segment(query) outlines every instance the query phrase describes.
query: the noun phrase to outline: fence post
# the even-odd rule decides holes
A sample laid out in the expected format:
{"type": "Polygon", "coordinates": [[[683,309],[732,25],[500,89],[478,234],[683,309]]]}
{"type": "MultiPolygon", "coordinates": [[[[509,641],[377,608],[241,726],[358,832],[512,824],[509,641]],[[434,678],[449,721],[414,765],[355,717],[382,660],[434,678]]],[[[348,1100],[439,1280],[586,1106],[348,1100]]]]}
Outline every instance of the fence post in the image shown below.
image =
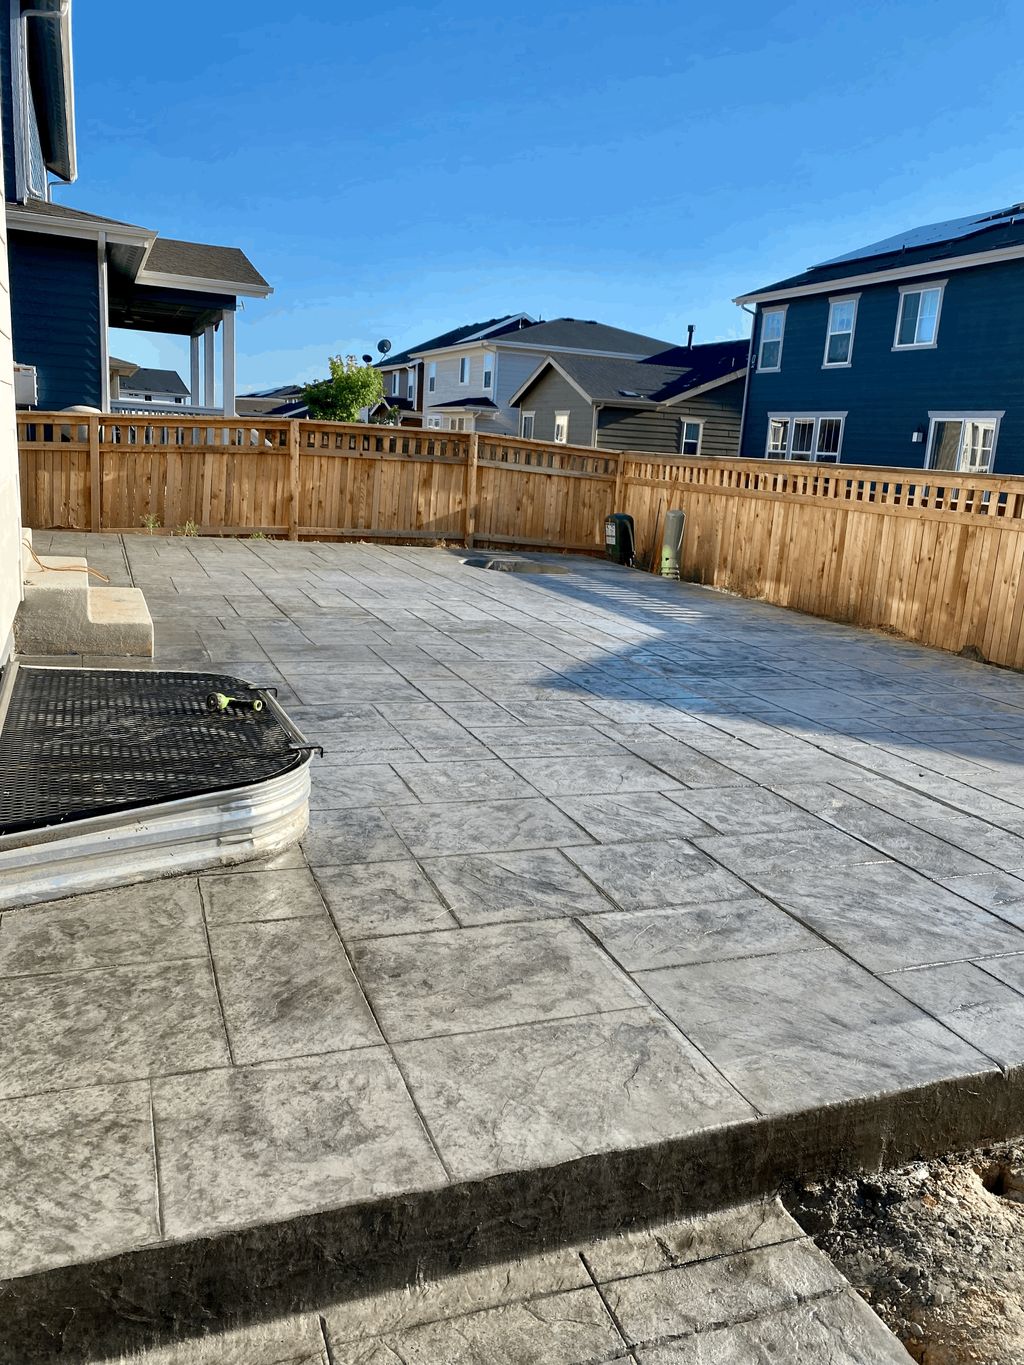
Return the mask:
{"type": "Polygon", "coordinates": [[[620,450],[618,453],[614,494],[614,505],[611,511],[616,512],[624,510],[621,503],[623,480],[623,463],[626,452],[620,450]]]}
{"type": "Polygon", "coordinates": [[[91,532],[98,533],[101,529],[101,496],[102,488],[100,460],[99,415],[90,415],[88,420],[90,490],[91,532]]]}
{"type": "Polygon", "coordinates": [[[475,534],[477,515],[478,477],[478,458],[479,434],[475,431],[469,434],[466,474],[465,497],[465,516],[464,539],[467,548],[472,548],[475,534]]]}
{"type": "Polygon", "coordinates": [[[298,419],[291,419],[289,423],[289,522],[288,539],[296,542],[299,538],[299,494],[300,472],[300,424],[298,419]]]}

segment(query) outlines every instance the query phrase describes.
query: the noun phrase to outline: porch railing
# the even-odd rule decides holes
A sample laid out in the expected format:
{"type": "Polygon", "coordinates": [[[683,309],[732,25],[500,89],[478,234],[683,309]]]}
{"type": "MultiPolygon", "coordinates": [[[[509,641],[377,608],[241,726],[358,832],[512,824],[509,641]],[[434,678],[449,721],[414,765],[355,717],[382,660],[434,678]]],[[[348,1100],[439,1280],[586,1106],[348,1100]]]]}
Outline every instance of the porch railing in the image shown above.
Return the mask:
{"type": "Polygon", "coordinates": [[[23,517],[28,526],[156,533],[196,528],[200,534],[480,544],[600,553],[604,516],[616,509],[634,516],[641,559],[653,563],[666,511],[681,506],[688,516],[682,556],[683,577],[841,621],[884,628],[947,650],[971,649],[996,662],[1024,668],[1024,479],[976,474],[613,452],[484,434],[291,420],[206,417],[180,412],[150,420],[110,416],[19,413],[23,517]]]}

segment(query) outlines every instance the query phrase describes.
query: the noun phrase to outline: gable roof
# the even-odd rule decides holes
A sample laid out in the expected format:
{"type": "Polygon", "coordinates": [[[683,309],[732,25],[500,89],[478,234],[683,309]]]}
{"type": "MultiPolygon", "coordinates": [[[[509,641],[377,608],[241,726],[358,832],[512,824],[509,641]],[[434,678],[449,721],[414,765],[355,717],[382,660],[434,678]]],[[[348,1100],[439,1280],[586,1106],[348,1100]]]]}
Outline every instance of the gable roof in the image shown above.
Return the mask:
{"type": "Polygon", "coordinates": [[[670,342],[590,320],[580,320],[572,318],[559,318],[544,322],[537,322],[520,329],[515,337],[507,337],[505,343],[538,349],[560,350],[564,349],[641,357],[648,356],[671,346],[670,342]]]}
{"type": "Polygon", "coordinates": [[[1008,208],[911,228],[887,238],[832,258],[797,274],[737,297],[737,304],[756,302],[783,295],[822,292],[834,287],[886,278],[932,274],[948,269],[967,268],[989,253],[1003,253],[1013,256],[1024,256],[1024,204],[1015,204],[1008,208]]]}
{"type": "Polygon", "coordinates": [[[530,321],[525,314],[506,315],[483,322],[462,325],[422,343],[412,346],[397,354],[385,356],[375,364],[377,368],[384,369],[408,364],[426,351],[442,349],[473,339],[494,335],[500,332],[518,330],[525,318],[528,326],[530,321]]]}
{"type": "Polygon", "coordinates": [[[157,392],[184,396],[188,396],[189,390],[178,373],[173,370],[150,368],[136,368],[125,383],[122,383],[122,392],[126,387],[129,392],[157,392]]]}
{"type": "Polygon", "coordinates": [[[662,350],[640,361],[604,356],[561,354],[547,357],[509,400],[516,406],[549,367],[556,369],[589,401],[616,406],[649,406],[683,399],[692,394],[739,377],[746,369],[749,343],[746,339],[662,350]]]}

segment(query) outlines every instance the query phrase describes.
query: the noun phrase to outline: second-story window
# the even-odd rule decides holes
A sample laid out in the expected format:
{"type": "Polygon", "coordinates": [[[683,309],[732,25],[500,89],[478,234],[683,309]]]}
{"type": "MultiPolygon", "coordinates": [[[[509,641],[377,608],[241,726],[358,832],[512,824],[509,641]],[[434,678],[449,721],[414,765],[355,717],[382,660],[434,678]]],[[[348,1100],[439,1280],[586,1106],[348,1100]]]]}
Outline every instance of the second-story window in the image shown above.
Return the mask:
{"type": "Polygon", "coordinates": [[[854,334],[857,310],[857,297],[830,300],[828,324],[823,367],[842,367],[851,365],[854,334]]]}
{"type": "Polygon", "coordinates": [[[483,359],[483,387],[484,391],[492,389],[493,384],[494,355],[490,353],[485,353],[483,359]]]}
{"type": "Polygon", "coordinates": [[[769,309],[762,312],[760,343],[758,362],[758,371],[778,371],[781,367],[781,361],[786,309],[769,309]]]}
{"type": "Polygon", "coordinates": [[[407,373],[407,393],[406,395],[409,400],[414,400],[415,394],[415,371],[411,368],[407,373]]]}
{"type": "Polygon", "coordinates": [[[569,419],[570,415],[568,411],[562,411],[554,413],[554,430],[553,439],[555,443],[560,443],[564,444],[568,442],[569,419]]]}
{"type": "Polygon", "coordinates": [[[394,371],[391,376],[391,396],[398,396],[400,392],[400,376],[398,371],[394,371]]]}
{"type": "Polygon", "coordinates": [[[470,372],[470,359],[466,356],[462,356],[459,361],[459,382],[462,386],[468,384],[470,372]]]}
{"type": "Polygon", "coordinates": [[[427,386],[428,392],[433,393],[436,391],[437,367],[436,362],[430,362],[427,369],[427,386]]]}
{"type": "Polygon", "coordinates": [[[915,347],[932,347],[936,345],[943,290],[943,284],[919,288],[905,288],[901,290],[894,349],[903,349],[915,347]]]}

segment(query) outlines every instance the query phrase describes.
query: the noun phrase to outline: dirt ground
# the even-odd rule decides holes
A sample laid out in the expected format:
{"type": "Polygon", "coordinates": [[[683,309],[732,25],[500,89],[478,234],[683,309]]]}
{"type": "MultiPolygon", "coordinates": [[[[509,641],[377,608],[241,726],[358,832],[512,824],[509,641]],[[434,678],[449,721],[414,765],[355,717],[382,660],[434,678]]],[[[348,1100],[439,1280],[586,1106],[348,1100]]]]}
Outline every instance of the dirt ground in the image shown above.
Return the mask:
{"type": "Polygon", "coordinates": [[[1024,1142],[909,1166],[869,1178],[800,1183],[783,1195],[792,1213],[905,1345],[913,1359],[924,1365],[1024,1365],[1024,1142]]]}

